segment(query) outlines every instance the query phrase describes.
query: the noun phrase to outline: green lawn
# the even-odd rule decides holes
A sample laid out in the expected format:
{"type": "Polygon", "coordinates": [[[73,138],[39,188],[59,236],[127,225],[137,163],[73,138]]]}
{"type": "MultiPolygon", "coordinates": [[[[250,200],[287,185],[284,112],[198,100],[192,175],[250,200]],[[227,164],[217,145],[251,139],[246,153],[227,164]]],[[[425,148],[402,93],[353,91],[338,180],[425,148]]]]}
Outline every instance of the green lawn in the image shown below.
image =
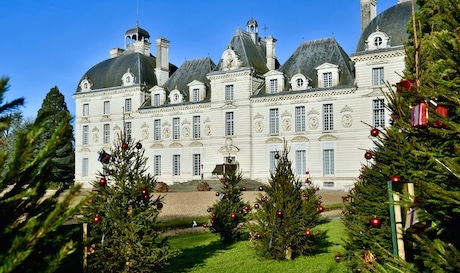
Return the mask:
{"type": "Polygon", "coordinates": [[[271,272],[293,273],[302,272],[340,272],[346,272],[346,261],[336,262],[334,256],[339,252],[344,253],[344,249],[341,245],[344,234],[344,228],[343,223],[339,220],[332,220],[321,225],[317,228],[327,230],[329,246],[322,253],[306,257],[298,257],[291,261],[279,261],[262,259],[255,253],[250,242],[246,241],[239,242],[232,245],[226,245],[219,242],[218,235],[210,233],[197,233],[170,237],[169,242],[172,248],[180,250],[182,252],[171,261],[165,272],[192,272],[245,273],[250,272],[254,273],[271,272]]]}

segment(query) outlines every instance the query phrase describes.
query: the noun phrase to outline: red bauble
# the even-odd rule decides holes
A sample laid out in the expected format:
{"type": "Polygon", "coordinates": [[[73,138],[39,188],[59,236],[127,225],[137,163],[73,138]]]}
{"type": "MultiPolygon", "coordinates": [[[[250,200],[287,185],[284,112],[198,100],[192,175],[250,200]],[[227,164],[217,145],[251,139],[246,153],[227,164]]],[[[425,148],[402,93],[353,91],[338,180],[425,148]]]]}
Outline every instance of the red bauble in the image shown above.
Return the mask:
{"type": "Polygon", "coordinates": [[[242,191],[246,191],[246,187],[243,186],[241,189],[242,191]]]}
{"type": "Polygon", "coordinates": [[[87,246],[87,253],[90,254],[94,253],[95,251],[95,249],[91,246],[87,246]]]}
{"type": "Polygon", "coordinates": [[[311,230],[307,229],[306,231],[305,229],[305,234],[307,237],[311,237],[312,233],[311,235],[311,230]]]}
{"type": "Polygon", "coordinates": [[[114,174],[114,170],[109,170],[109,175],[113,175],[114,174]]]}
{"type": "Polygon", "coordinates": [[[280,156],[277,152],[274,157],[276,158],[274,159],[279,159],[280,157],[280,156]]]}
{"type": "Polygon", "coordinates": [[[372,128],[370,132],[371,136],[376,137],[378,136],[380,131],[376,128],[372,128]]]}
{"type": "Polygon", "coordinates": [[[209,213],[212,211],[211,208],[208,208],[207,211],[209,213]]]}
{"type": "Polygon", "coordinates": [[[365,159],[369,160],[372,159],[373,156],[371,152],[370,151],[366,151],[364,155],[365,159]]]}
{"type": "Polygon", "coordinates": [[[107,179],[105,177],[101,177],[99,181],[99,185],[101,186],[105,186],[107,183],[107,179]]]}
{"type": "Polygon", "coordinates": [[[259,186],[258,189],[259,191],[263,191],[263,186],[259,186]]]}
{"type": "Polygon", "coordinates": [[[305,180],[306,184],[311,184],[311,180],[308,178],[305,180]]]}
{"type": "Polygon", "coordinates": [[[381,226],[381,220],[377,217],[375,217],[371,219],[370,222],[370,223],[373,227],[378,228],[381,226]]]}
{"type": "Polygon", "coordinates": [[[278,218],[282,219],[284,215],[283,211],[281,210],[277,210],[276,214],[278,218]]]}
{"type": "Polygon", "coordinates": [[[161,210],[163,207],[164,206],[163,203],[162,204],[161,202],[157,204],[157,209],[161,210]]]}
{"type": "Polygon", "coordinates": [[[324,211],[324,207],[320,205],[320,207],[319,205],[317,209],[320,213],[324,211]]]}
{"type": "Polygon", "coordinates": [[[227,182],[226,181],[226,179],[227,178],[224,177],[220,178],[220,182],[223,183],[227,182]]]}
{"type": "Polygon", "coordinates": [[[214,218],[216,217],[216,214],[214,213],[212,213],[211,217],[214,218]]]}
{"type": "Polygon", "coordinates": [[[257,202],[255,205],[254,203],[254,208],[257,209],[259,208],[259,204],[257,202]]]}
{"type": "Polygon", "coordinates": [[[337,253],[334,257],[334,259],[336,262],[340,262],[340,255],[338,254],[337,253]]]}
{"type": "Polygon", "coordinates": [[[125,151],[128,149],[128,144],[124,142],[123,142],[121,146],[122,150],[125,151]]]}
{"type": "Polygon", "coordinates": [[[250,207],[246,205],[244,208],[245,211],[247,211],[251,208],[250,207]]]}
{"type": "Polygon", "coordinates": [[[232,219],[236,219],[237,218],[237,214],[236,213],[232,213],[231,216],[232,219]]]}
{"type": "Polygon", "coordinates": [[[97,224],[102,220],[100,216],[99,215],[95,215],[93,218],[93,223],[96,224],[97,224]]]}
{"type": "Polygon", "coordinates": [[[139,142],[137,142],[135,147],[138,149],[141,149],[142,148],[142,144],[139,142]]]}
{"type": "Polygon", "coordinates": [[[224,189],[227,189],[228,187],[227,183],[226,185],[225,183],[223,186],[224,189]]]}
{"type": "Polygon", "coordinates": [[[401,178],[399,175],[395,175],[391,177],[391,181],[393,182],[397,182],[397,183],[401,182],[402,179],[401,178]]]}
{"type": "Polygon", "coordinates": [[[221,194],[218,192],[216,192],[215,195],[218,196],[221,194]]]}
{"type": "Polygon", "coordinates": [[[308,175],[309,173],[309,171],[307,171],[304,173],[308,175]]]}
{"type": "Polygon", "coordinates": [[[208,225],[209,224],[205,223],[204,222],[203,227],[208,227],[208,225]]]}
{"type": "Polygon", "coordinates": [[[261,234],[258,233],[254,236],[258,239],[262,238],[261,234]]]}
{"type": "Polygon", "coordinates": [[[268,199],[268,197],[266,196],[262,196],[261,199],[262,202],[266,202],[268,199]]]}
{"type": "Polygon", "coordinates": [[[148,195],[149,193],[147,189],[143,188],[141,191],[142,195],[148,195]]]}

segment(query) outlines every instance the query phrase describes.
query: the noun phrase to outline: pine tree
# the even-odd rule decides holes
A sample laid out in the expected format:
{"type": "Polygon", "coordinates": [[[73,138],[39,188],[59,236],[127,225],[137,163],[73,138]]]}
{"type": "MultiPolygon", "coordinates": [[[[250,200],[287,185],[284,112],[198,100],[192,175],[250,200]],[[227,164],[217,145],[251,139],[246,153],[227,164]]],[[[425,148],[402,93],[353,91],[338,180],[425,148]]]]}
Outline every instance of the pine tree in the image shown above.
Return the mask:
{"type": "MultiPolygon", "coordinates": [[[[45,123],[49,117],[48,112],[42,112],[37,117],[34,123],[27,130],[19,130],[15,137],[13,149],[0,149],[0,252],[0,272],[56,272],[63,260],[76,249],[76,243],[59,230],[63,225],[77,213],[80,204],[73,202],[75,195],[79,192],[80,186],[72,187],[67,195],[59,191],[50,196],[46,196],[46,184],[49,180],[50,162],[65,132],[70,125],[70,116],[65,116],[54,129],[49,140],[45,143],[39,152],[35,152],[35,141],[43,131],[48,130],[45,123]]],[[[1,78],[0,83],[0,123],[0,134],[10,127],[10,120],[9,111],[22,105],[23,99],[19,99],[12,102],[3,104],[4,95],[7,89],[8,78],[1,78]]]]}
{"type": "Polygon", "coordinates": [[[316,195],[316,189],[313,184],[309,184],[306,189],[302,189],[302,184],[295,176],[292,169],[292,164],[288,157],[288,146],[285,142],[284,149],[281,153],[276,155],[277,160],[277,164],[275,172],[271,173],[271,179],[268,184],[259,189],[266,191],[264,195],[260,195],[255,206],[258,210],[254,214],[254,222],[249,225],[251,234],[251,238],[257,253],[264,257],[278,260],[291,259],[301,255],[310,255],[320,250],[326,239],[325,232],[319,231],[314,229],[320,222],[320,214],[324,209],[321,205],[320,197],[316,195]]]}
{"type": "Polygon", "coordinates": [[[101,151],[99,159],[102,163],[102,171],[97,175],[98,179],[93,182],[94,192],[92,196],[92,201],[88,203],[84,210],[84,221],[89,224],[89,232],[87,244],[88,255],[87,260],[89,272],[158,272],[175,254],[169,247],[165,238],[160,238],[160,233],[157,229],[157,218],[163,206],[161,195],[154,198],[153,194],[156,184],[156,179],[148,172],[146,167],[147,159],[144,155],[144,151],[141,143],[121,136],[115,140],[110,152],[101,151]]]}
{"type": "MultiPolygon", "coordinates": [[[[54,182],[60,184],[60,186],[68,187],[74,183],[75,164],[73,127],[69,126],[61,137],[65,139],[59,143],[52,160],[51,178],[49,182],[54,182]]],[[[39,149],[50,139],[51,133],[58,125],[61,120],[70,114],[67,107],[64,96],[57,87],[53,87],[47,94],[38,113],[47,112],[49,116],[49,120],[46,120],[46,125],[49,130],[43,132],[38,141],[39,149]]]]}
{"type": "Polygon", "coordinates": [[[219,195],[219,200],[211,207],[207,210],[211,212],[210,229],[213,233],[219,233],[221,242],[230,243],[239,240],[245,234],[242,230],[247,220],[247,216],[251,209],[248,203],[243,201],[242,196],[242,189],[238,185],[242,178],[242,174],[235,169],[237,168],[232,168],[233,165],[229,164],[225,164],[226,170],[222,179],[223,184],[222,189],[215,194],[219,195]]]}

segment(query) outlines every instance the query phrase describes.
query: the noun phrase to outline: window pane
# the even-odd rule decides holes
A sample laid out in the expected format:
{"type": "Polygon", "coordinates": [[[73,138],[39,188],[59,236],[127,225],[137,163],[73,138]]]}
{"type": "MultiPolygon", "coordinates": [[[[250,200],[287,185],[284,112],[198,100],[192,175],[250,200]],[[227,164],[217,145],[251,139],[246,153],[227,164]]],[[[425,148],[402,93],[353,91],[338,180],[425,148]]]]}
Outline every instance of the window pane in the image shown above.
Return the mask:
{"type": "Polygon", "coordinates": [[[109,114],[110,112],[110,101],[104,101],[104,108],[103,110],[104,114],[109,114]]]}
{"type": "Polygon", "coordinates": [[[201,175],[201,154],[193,154],[193,175],[196,176],[201,175]]]}
{"type": "Polygon", "coordinates": [[[278,80],[276,79],[271,79],[270,82],[270,93],[277,93],[278,91],[278,80]]]}
{"type": "Polygon", "coordinates": [[[275,156],[280,152],[276,151],[270,151],[269,156],[269,165],[270,163],[269,169],[271,173],[275,173],[276,172],[276,168],[278,163],[278,158],[277,160],[275,156]]]}
{"type": "Polygon", "coordinates": [[[235,86],[231,85],[226,85],[225,88],[225,100],[232,100],[234,99],[234,95],[233,93],[234,89],[233,87],[235,86]]]}
{"type": "Polygon", "coordinates": [[[89,116],[89,104],[83,104],[83,116],[89,116]]]}
{"type": "Polygon", "coordinates": [[[180,155],[173,155],[173,176],[179,176],[180,174],[180,155]]]}
{"type": "Polygon", "coordinates": [[[225,134],[226,136],[230,136],[234,135],[234,113],[232,112],[226,112],[225,130],[225,134]]]}
{"type": "Polygon", "coordinates": [[[173,118],[173,139],[176,140],[180,139],[180,118],[173,118]]]}
{"type": "Polygon", "coordinates": [[[324,104],[323,107],[323,124],[324,128],[323,129],[324,131],[328,131],[333,130],[333,105],[331,104],[324,104]]]}
{"type": "Polygon", "coordinates": [[[373,100],[373,126],[376,127],[384,127],[385,125],[385,109],[384,100],[382,99],[375,99],[377,100],[373,100]]]}
{"type": "Polygon", "coordinates": [[[105,144],[109,144],[110,142],[110,124],[104,124],[104,130],[103,134],[104,132],[103,143],[105,144]]]}
{"type": "Polygon", "coordinates": [[[304,106],[300,106],[295,108],[295,128],[296,132],[305,132],[305,108],[304,106]]]}
{"type": "Polygon", "coordinates": [[[128,140],[131,139],[132,133],[132,123],[130,122],[125,122],[125,127],[126,137],[128,140]]]}
{"type": "Polygon", "coordinates": [[[154,175],[156,176],[160,176],[161,174],[161,155],[155,155],[154,158],[154,175]]]}
{"type": "Polygon", "coordinates": [[[378,68],[373,68],[372,71],[372,84],[373,86],[377,86],[384,85],[384,68],[382,67],[378,68]]]}
{"type": "Polygon", "coordinates": [[[301,175],[305,174],[306,170],[306,151],[304,150],[296,150],[295,158],[296,160],[296,173],[297,175],[301,175]]]}
{"type": "Polygon", "coordinates": [[[323,152],[323,169],[324,175],[333,175],[334,173],[334,150],[332,149],[324,149],[323,152]]]}
{"type": "Polygon", "coordinates": [[[160,94],[154,94],[154,101],[153,106],[159,106],[160,104],[160,94]]]}
{"type": "Polygon", "coordinates": [[[127,112],[131,112],[132,110],[132,99],[130,98],[126,99],[125,100],[125,111],[127,112]]]}
{"type": "Polygon", "coordinates": [[[199,94],[199,89],[193,89],[193,96],[192,100],[193,102],[197,102],[200,101],[199,94]]]}
{"type": "Polygon", "coordinates": [[[87,177],[89,174],[89,169],[88,171],[89,165],[89,159],[87,158],[83,158],[82,161],[82,177],[87,177]]]}
{"type": "Polygon", "coordinates": [[[200,126],[200,116],[193,116],[193,138],[197,139],[201,137],[200,126]]]}
{"type": "Polygon", "coordinates": [[[326,72],[328,73],[323,73],[323,86],[326,87],[332,87],[332,72],[326,72]]]}
{"type": "Polygon", "coordinates": [[[275,109],[270,109],[270,133],[273,134],[278,134],[279,132],[279,119],[278,110],[277,108],[275,109]]]}
{"type": "Polygon", "coordinates": [[[161,120],[159,119],[155,119],[154,122],[154,140],[157,141],[161,140],[161,120]]]}
{"type": "Polygon", "coordinates": [[[84,145],[88,145],[89,143],[89,127],[88,125],[84,125],[83,128],[83,137],[82,137],[83,139],[82,144],[84,145]]]}

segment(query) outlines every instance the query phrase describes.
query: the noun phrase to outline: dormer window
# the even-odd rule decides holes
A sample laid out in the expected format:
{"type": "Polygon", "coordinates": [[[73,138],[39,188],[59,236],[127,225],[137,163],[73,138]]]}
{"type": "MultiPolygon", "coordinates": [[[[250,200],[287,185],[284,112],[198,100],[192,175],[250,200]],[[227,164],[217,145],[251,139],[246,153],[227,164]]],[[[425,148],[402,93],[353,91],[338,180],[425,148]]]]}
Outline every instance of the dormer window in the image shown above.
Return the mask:
{"type": "Polygon", "coordinates": [[[278,79],[270,79],[270,92],[268,93],[277,93],[278,91],[278,79]]]}
{"type": "Polygon", "coordinates": [[[152,106],[160,106],[164,104],[166,99],[166,93],[163,87],[155,86],[149,90],[151,94],[152,102],[152,106]]]}
{"type": "Polygon", "coordinates": [[[284,79],[284,74],[281,72],[274,70],[272,70],[264,74],[265,77],[266,93],[271,94],[280,92],[285,89],[284,88],[285,84],[284,79]]]}
{"type": "Polygon", "coordinates": [[[86,76],[81,82],[80,85],[81,90],[84,91],[91,91],[92,84],[86,76]]]}
{"type": "Polygon", "coordinates": [[[123,86],[129,86],[134,84],[134,75],[131,71],[129,67],[127,71],[127,72],[123,74],[122,78],[123,86]]]}
{"type": "Polygon", "coordinates": [[[196,80],[195,80],[188,84],[189,90],[190,103],[191,102],[198,102],[202,101],[205,97],[205,89],[206,91],[205,85],[204,83],[196,80]]]}
{"type": "Polygon", "coordinates": [[[310,79],[305,77],[303,74],[299,73],[298,73],[293,76],[292,76],[291,80],[290,84],[291,83],[292,90],[304,90],[312,87],[309,86],[310,79]]]}
{"type": "Polygon", "coordinates": [[[180,92],[179,90],[175,89],[170,93],[169,98],[172,104],[175,104],[183,102],[183,96],[180,92]]]}
{"type": "Polygon", "coordinates": [[[316,67],[318,79],[318,87],[321,88],[327,88],[335,86],[337,86],[339,82],[339,66],[337,65],[332,64],[328,63],[325,63],[321,65],[317,67],[316,67]]]}
{"type": "Polygon", "coordinates": [[[390,37],[385,33],[381,32],[377,30],[377,31],[371,34],[365,42],[366,44],[367,50],[373,50],[390,47],[390,43],[391,37],[390,37]]]}

